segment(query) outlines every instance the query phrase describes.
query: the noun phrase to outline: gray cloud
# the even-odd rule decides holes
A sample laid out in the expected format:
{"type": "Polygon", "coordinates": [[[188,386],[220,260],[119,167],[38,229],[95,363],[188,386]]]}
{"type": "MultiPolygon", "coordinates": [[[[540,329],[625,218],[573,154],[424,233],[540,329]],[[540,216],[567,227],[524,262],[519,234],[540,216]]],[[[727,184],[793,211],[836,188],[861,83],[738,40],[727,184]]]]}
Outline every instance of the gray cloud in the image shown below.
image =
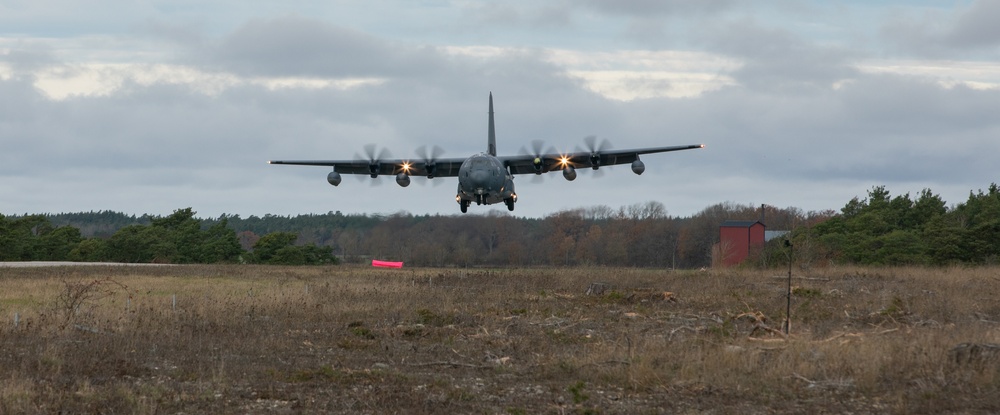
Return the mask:
{"type": "MultiPolygon", "coordinates": [[[[685,34],[691,28],[701,24],[702,20],[724,15],[738,8],[738,3],[731,0],[687,1],[661,0],[619,1],[591,0],[580,2],[556,0],[550,1],[492,3],[488,2],[468,2],[461,5],[466,21],[459,24],[465,34],[481,41],[495,41],[512,33],[510,29],[527,30],[544,34],[550,41],[560,44],[578,44],[584,39],[590,46],[598,49],[624,41],[648,47],[664,47],[670,45],[684,44],[685,34]]],[[[534,32],[527,36],[513,36],[516,45],[531,44],[538,38],[534,32]]]]}
{"type": "Polygon", "coordinates": [[[996,52],[1000,52],[1000,6],[1000,2],[988,0],[978,0],[967,9],[958,15],[952,27],[947,30],[946,39],[948,44],[955,47],[976,48],[989,48],[996,52]]]}
{"type": "Polygon", "coordinates": [[[806,41],[790,32],[777,28],[763,26],[751,20],[739,20],[710,25],[698,31],[704,45],[714,51],[740,59],[744,66],[731,75],[744,85],[763,90],[785,89],[796,90],[805,89],[813,93],[817,89],[826,89],[836,82],[857,76],[857,70],[852,66],[859,54],[837,46],[823,46],[806,41]]]}
{"type": "MultiPolygon", "coordinates": [[[[8,80],[0,79],[0,96],[4,97],[0,102],[0,125],[9,128],[16,125],[34,123],[37,115],[35,110],[46,102],[45,98],[41,96],[32,84],[33,79],[27,77],[23,78],[18,77],[8,80]]],[[[12,130],[5,130],[0,136],[0,140],[4,140],[5,145],[14,143],[6,140],[14,140],[18,138],[15,134],[11,134],[12,130]]],[[[11,156],[11,152],[7,151],[0,154],[11,156]]],[[[4,146],[9,149],[17,147],[4,146]]]]}
{"type": "Polygon", "coordinates": [[[812,179],[816,184],[836,180],[866,181],[876,183],[934,182],[951,186],[991,179],[990,160],[982,155],[1000,151],[1000,144],[991,138],[1000,130],[1000,123],[988,114],[997,110],[1000,91],[978,91],[959,87],[948,89],[919,79],[888,76],[862,76],[838,89],[814,94],[766,95],[740,88],[732,88],[707,96],[695,106],[676,104],[667,112],[675,113],[675,126],[696,134],[703,129],[714,156],[708,168],[778,181],[789,176],[812,179]]]}
{"type": "Polygon", "coordinates": [[[40,42],[18,41],[5,53],[0,53],[0,62],[8,63],[15,74],[22,75],[27,75],[39,70],[54,66],[59,64],[50,47],[40,42]]]}
{"type": "MultiPolygon", "coordinates": [[[[408,157],[421,145],[441,145],[449,157],[460,157],[484,150],[486,133],[486,96],[495,93],[500,152],[510,155],[539,138],[560,150],[572,150],[588,134],[610,139],[617,149],[706,142],[707,149],[644,157],[648,172],[638,177],[623,167],[608,169],[603,177],[583,176],[572,184],[556,176],[538,184],[523,176],[516,180],[521,199],[516,214],[539,216],[561,209],[602,204],[617,206],[658,199],[673,214],[687,215],[720,201],[798,206],[808,210],[836,208],[875,185],[887,185],[894,195],[929,187],[953,203],[996,180],[993,155],[1000,151],[1000,91],[941,86],[924,78],[856,72],[851,65],[865,53],[806,38],[786,27],[750,18],[721,20],[687,36],[691,43],[746,63],[732,75],[739,84],[685,99],[657,98],[618,103],[589,91],[538,48],[485,57],[452,56],[437,45],[390,38],[320,19],[287,17],[251,21],[217,37],[183,24],[152,30],[181,48],[175,58],[204,70],[224,70],[252,76],[383,77],[384,83],[352,88],[268,88],[248,82],[207,94],[196,84],[141,83],[133,79],[106,96],[78,96],[59,101],[47,99],[27,77],[0,78],[0,145],[9,150],[0,153],[0,213],[107,209],[165,214],[176,208],[191,206],[203,214],[290,214],[326,211],[456,213],[454,179],[437,186],[400,188],[387,179],[373,189],[366,180],[347,180],[337,189],[325,184],[326,168],[266,166],[266,159],[351,158],[368,142],[391,148],[396,157],[408,157]]],[[[33,62],[58,61],[60,54],[33,62]]],[[[7,55],[4,61],[33,59],[7,55]]]]}
{"type": "Polygon", "coordinates": [[[621,14],[632,16],[645,17],[652,15],[683,15],[716,13],[730,8],[736,3],[732,0],[710,0],[696,1],[672,0],[639,0],[627,1],[605,0],[590,0],[583,2],[588,6],[601,12],[621,14]]]}
{"type": "Polygon", "coordinates": [[[357,31],[327,24],[317,20],[298,17],[284,17],[249,22],[206,49],[199,51],[201,61],[239,74],[278,76],[365,77],[396,76],[412,70],[433,70],[440,60],[433,48],[414,48],[382,39],[357,31]]]}
{"type": "Polygon", "coordinates": [[[140,34],[155,39],[161,39],[171,43],[188,49],[202,47],[207,41],[204,28],[200,25],[192,23],[183,23],[179,24],[154,18],[149,18],[139,24],[135,25],[134,30],[140,34]]]}
{"type": "Polygon", "coordinates": [[[880,30],[882,37],[889,41],[898,51],[916,56],[957,58],[964,57],[981,58],[985,55],[993,59],[1000,55],[1000,27],[997,23],[1000,19],[1000,3],[988,0],[977,0],[967,7],[951,10],[927,10],[920,14],[909,12],[900,12],[885,22],[880,30]]]}

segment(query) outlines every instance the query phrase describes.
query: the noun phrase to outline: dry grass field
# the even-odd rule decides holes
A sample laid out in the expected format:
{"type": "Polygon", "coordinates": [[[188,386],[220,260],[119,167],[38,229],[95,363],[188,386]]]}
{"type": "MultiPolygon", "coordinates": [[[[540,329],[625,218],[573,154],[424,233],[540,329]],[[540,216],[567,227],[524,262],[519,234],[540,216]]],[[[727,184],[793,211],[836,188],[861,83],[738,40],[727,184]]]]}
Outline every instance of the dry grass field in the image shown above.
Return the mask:
{"type": "Polygon", "coordinates": [[[1000,413],[1000,351],[990,345],[1000,343],[1000,269],[835,268],[795,272],[790,337],[780,335],[786,304],[784,271],[673,271],[634,269],[424,269],[378,270],[356,267],[179,266],[150,268],[102,267],[0,268],[0,413],[490,413],[507,414],[561,413],[1000,413]]]}

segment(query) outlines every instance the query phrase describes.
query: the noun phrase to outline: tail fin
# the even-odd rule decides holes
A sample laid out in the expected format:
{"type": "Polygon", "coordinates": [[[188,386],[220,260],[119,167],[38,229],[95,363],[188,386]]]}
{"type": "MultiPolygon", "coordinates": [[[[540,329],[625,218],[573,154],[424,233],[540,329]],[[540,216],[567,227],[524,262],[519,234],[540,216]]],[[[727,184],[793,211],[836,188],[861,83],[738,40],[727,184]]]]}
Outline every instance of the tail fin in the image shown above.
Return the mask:
{"type": "Polygon", "coordinates": [[[494,120],[493,101],[492,93],[490,91],[489,100],[489,113],[488,136],[488,154],[496,157],[496,140],[494,120]]]}

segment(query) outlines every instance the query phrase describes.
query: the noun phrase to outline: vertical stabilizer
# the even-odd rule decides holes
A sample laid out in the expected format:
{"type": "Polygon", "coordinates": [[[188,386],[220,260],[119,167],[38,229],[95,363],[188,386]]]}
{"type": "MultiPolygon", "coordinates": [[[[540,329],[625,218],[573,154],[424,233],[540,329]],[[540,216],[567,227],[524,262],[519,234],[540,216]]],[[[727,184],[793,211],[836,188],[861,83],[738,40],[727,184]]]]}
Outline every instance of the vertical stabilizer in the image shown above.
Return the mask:
{"type": "Polygon", "coordinates": [[[490,91],[489,100],[489,110],[488,133],[488,154],[495,156],[497,155],[496,148],[496,140],[494,120],[493,99],[492,94],[490,91]]]}

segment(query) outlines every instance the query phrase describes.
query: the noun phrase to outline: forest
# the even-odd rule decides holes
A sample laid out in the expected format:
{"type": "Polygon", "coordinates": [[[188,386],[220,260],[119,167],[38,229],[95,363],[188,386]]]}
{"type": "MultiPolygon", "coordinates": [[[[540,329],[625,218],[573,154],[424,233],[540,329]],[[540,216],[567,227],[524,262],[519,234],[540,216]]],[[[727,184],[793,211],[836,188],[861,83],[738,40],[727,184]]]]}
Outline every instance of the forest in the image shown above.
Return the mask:
{"type": "Polygon", "coordinates": [[[650,202],[616,208],[597,206],[563,211],[541,218],[523,218],[497,213],[482,215],[414,215],[404,212],[388,215],[346,215],[339,212],[293,216],[254,216],[222,215],[218,218],[198,219],[192,208],[179,209],[167,217],[133,216],[109,211],[15,216],[0,216],[0,261],[84,261],[193,263],[329,264],[339,262],[364,262],[374,258],[401,261],[414,266],[552,266],[583,265],[673,268],[711,267],[713,247],[719,240],[719,225],[726,220],[760,220],[769,229],[791,232],[759,249],[743,266],[770,267],[787,265],[789,253],[803,266],[837,264],[878,265],[917,265],[994,264],[1000,257],[1000,187],[992,183],[987,190],[972,191],[966,201],[950,206],[928,188],[916,195],[893,195],[883,186],[872,187],[864,198],[854,197],[838,211],[804,212],[799,209],[725,202],[713,205],[690,217],[671,217],[662,203],[650,202]],[[786,239],[796,248],[788,251],[786,239]]]}
{"type": "Polygon", "coordinates": [[[229,228],[225,217],[210,223],[194,218],[195,212],[190,208],[177,210],[167,217],[144,217],[136,218],[110,212],[48,216],[44,215],[28,215],[14,218],[0,217],[0,261],[59,261],[186,264],[195,263],[248,263],[298,265],[335,263],[336,259],[330,249],[312,245],[295,245],[297,235],[289,232],[273,232],[256,239],[249,250],[241,246],[234,230],[229,228]],[[80,227],[92,231],[98,228],[107,234],[84,237],[80,227]],[[74,218],[84,225],[66,224],[58,225],[60,218],[74,218]]]}

